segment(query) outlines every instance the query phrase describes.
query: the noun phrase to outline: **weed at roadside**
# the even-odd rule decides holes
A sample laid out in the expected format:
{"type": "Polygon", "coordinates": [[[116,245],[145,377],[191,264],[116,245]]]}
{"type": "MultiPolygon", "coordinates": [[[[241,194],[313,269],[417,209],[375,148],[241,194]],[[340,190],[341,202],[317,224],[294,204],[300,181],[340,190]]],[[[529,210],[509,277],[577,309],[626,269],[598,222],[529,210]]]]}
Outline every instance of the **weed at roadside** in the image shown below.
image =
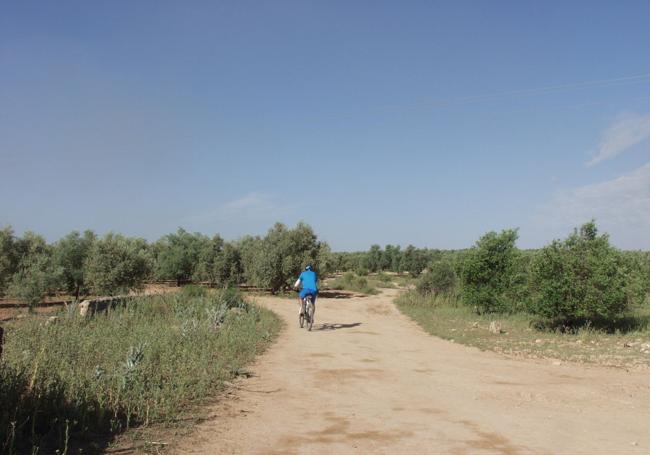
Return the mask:
{"type": "Polygon", "coordinates": [[[347,272],[342,276],[334,280],[330,283],[329,287],[336,290],[347,290],[370,295],[378,293],[377,289],[369,284],[368,278],[361,276],[357,276],[351,272],[347,272]]]}
{"type": "Polygon", "coordinates": [[[567,361],[594,363],[602,365],[618,367],[650,367],[650,329],[647,322],[650,317],[650,304],[636,308],[633,313],[626,316],[627,325],[621,325],[631,330],[607,330],[589,325],[570,330],[541,324],[533,316],[523,313],[508,315],[483,314],[478,316],[471,308],[452,299],[432,296],[423,296],[415,292],[408,292],[397,298],[396,303],[400,310],[415,321],[427,332],[438,337],[485,350],[490,350],[516,357],[557,359],[567,361]],[[498,321],[504,333],[491,333],[490,328],[491,321],[498,321]]]}
{"type": "Polygon", "coordinates": [[[0,452],[24,453],[40,446],[40,453],[56,449],[62,450],[70,443],[84,445],[84,438],[100,433],[115,434],[134,426],[177,420],[189,404],[215,394],[226,380],[232,377],[267,346],[279,330],[280,322],[271,312],[248,304],[233,290],[202,296],[175,295],[133,298],[126,305],[90,319],[81,318],[72,313],[60,315],[56,322],[48,324],[36,317],[11,324],[7,329],[5,350],[0,368],[0,452]]]}

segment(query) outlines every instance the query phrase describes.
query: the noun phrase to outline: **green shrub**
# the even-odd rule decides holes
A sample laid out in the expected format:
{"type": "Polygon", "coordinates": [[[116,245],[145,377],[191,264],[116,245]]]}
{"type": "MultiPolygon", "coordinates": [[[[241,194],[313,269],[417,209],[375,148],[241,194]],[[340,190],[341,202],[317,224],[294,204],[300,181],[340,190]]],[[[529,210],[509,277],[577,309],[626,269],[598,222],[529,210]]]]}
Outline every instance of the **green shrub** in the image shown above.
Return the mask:
{"type": "Polygon", "coordinates": [[[8,293],[10,296],[20,300],[29,305],[30,311],[37,305],[42,302],[45,296],[55,291],[61,280],[62,273],[62,269],[54,265],[51,257],[45,254],[41,254],[23,261],[17,273],[14,274],[8,288],[8,293]]]}
{"type": "Polygon", "coordinates": [[[401,256],[400,270],[409,272],[414,277],[418,277],[426,267],[429,260],[428,255],[426,250],[418,249],[412,245],[408,245],[401,256]]]}
{"type": "Polygon", "coordinates": [[[202,286],[198,285],[190,284],[191,285],[186,285],[181,288],[181,294],[184,298],[188,298],[205,297],[208,292],[206,288],[202,286]]]}
{"type": "Polygon", "coordinates": [[[333,281],[330,285],[331,289],[348,290],[366,294],[376,294],[378,291],[370,285],[366,277],[360,277],[351,272],[346,272],[343,276],[338,279],[333,281]]]}
{"type": "Polygon", "coordinates": [[[645,300],[646,296],[650,291],[650,255],[646,252],[635,251],[633,252],[628,251],[621,253],[623,257],[624,269],[627,276],[627,280],[626,293],[629,305],[637,305],[642,304],[645,300]]]}
{"type": "Polygon", "coordinates": [[[517,309],[517,299],[518,281],[520,277],[517,272],[519,253],[516,247],[516,241],[518,237],[517,230],[505,230],[500,233],[490,232],[486,234],[478,240],[475,246],[464,255],[460,276],[463,300],[468,304],[475,307],[479,313],[504,312],[511,312],[517,309]]]}
{"type": "Polygon", "coordinates": [[[356,275],[361,276],[368,276],[370,272],[369,271],[366,267],[358,267],[355,271],[356,275]]]}
{"type": "Polygon", "coordinates": [[[391,283],[392,281],[392,277],[385,273],[381,272],[377,274],[377,278],[380,282],[385,283],[391,283]]]}
{"type": "Polygon", "coordinates": [[[453,267],[451,263],[447,261],[439,261],[431,264],[429,271],[421,275],[416,285],[416,289],[421,295],[438,294],[448,296],[455,295],[457,278],[453,267]]]}
{"type": "Polygon", "coordinates": [[[345,284],[350,285],[354,283],[357,278],[353,272],[347,272],[342,276],[341,280],[343,284],[345,284]]]}
{"type": "Polygon", "coordinates": [[[598,236],[595,224],[590,222],[577,229],[564,241],[554,241],[537,254],[532,267],[534,293],[531,309],[534,313],[547,318],[555,318],[573,322],[584,320],[611,319],[623,313],[629,305],[628,291],[631,284],[624,259],[618,250],[610,246],[607,234],[598,236]]]}

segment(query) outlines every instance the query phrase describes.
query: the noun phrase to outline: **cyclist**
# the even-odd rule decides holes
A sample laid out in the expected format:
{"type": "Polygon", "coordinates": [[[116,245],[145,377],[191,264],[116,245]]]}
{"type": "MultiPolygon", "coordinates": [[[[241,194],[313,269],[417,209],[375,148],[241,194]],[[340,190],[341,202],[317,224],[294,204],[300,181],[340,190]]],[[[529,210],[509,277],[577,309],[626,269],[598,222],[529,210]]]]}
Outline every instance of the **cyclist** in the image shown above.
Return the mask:
{"type": "Polygon", "coordinates": [[[311,265],[307,265],[297,280],[294,285],[295,288],[302,287],[299,296],[299,314],[303,314],[303,299],[308,295],[312,295],[312,303],[315,305],[318,289],[317,284],[318,278],[316,272],[314,272],[311,265]]]}

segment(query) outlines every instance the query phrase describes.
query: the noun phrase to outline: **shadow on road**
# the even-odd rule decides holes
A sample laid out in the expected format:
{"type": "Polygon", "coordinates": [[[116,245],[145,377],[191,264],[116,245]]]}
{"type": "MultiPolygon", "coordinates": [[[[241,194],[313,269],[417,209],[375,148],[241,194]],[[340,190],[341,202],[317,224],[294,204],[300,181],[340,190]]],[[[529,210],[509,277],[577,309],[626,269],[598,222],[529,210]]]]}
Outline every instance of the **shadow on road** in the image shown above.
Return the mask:
{"type": "Polygon", "coordinates": [[[354,323],[344,324],[336,323],[330,324],[326,323],[315,329],[313,330],[322,331],[329,331],[342,329],[358,327],[363,323],[359,322],[356,322],[354,323]]]}

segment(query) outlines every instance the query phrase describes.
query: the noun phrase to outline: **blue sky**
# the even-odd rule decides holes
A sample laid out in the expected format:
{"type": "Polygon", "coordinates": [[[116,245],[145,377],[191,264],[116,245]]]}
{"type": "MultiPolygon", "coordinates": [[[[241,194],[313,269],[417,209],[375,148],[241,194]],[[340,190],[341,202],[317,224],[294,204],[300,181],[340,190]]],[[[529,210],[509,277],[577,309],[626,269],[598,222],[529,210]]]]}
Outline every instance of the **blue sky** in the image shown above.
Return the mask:
{"type": "Polygon", "coordinates": [[[304,219],[336,250],[367,249],[372,243],[451,248],[469,247],[485,231],[519,226],[521,247],[537,247],[570,232],[571,228],[593,217],[619,247],[650,249],[650,178],[650,2],[523,2],[517,1],[431,2],[326,1],[140,2],[5,1],[0,8],[0,225],[11,224],[18,233],[31,229],[53,240],[74,229],[112,230],[153,240],[180,227],[209,234],[218,232],[228,238],[264,233],[276,220],[291,224],[304,219]]]}

